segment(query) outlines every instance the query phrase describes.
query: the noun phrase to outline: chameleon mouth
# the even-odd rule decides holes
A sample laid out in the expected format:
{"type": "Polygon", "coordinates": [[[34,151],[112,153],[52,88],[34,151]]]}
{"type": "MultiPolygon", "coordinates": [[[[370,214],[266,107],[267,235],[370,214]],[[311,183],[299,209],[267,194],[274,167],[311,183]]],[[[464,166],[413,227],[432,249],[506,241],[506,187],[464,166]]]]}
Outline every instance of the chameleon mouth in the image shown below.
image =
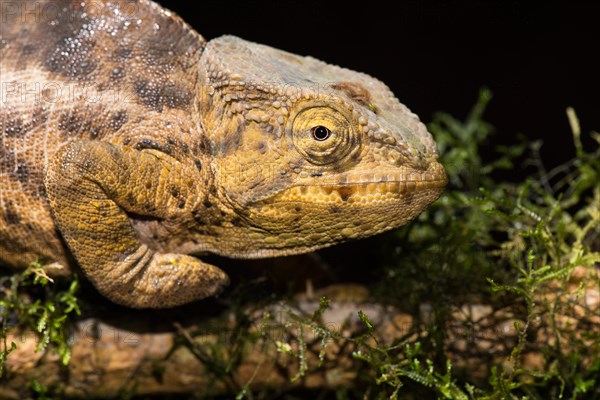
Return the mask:
{"type": "Polygon", "coordinates": [[[447,183],[447,175],[422,173],[424,174],[411,174],[396,176],[391,175],[371,176],[363,176],[357,179],[347,177],[336,182],[322,184],[318,183],[294,186],[275,196],[274,200],[278,202],[296,202],[309,201],[317,203],[362,203],[396,201],[400,198],[404,198],[416,193],[422,193],[429,192],[437,197],[441,194],[447,183]]]}

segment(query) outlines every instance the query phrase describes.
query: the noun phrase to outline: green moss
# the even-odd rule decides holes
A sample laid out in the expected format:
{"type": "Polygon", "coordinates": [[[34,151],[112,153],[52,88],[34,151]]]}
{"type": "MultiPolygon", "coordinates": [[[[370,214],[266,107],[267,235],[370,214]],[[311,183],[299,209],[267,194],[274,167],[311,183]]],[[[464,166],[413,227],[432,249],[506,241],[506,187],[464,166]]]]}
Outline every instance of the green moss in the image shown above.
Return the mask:
{"type": "MultiPolygon", "coordinates": [[[[493,131],[482,118],[484,108],[492,96],[484,89],[477,104],[463,123],[446,114],[438,114],[430,126],[439,144],[442,161],[448,168],[450,183],[447,191],[439,201],[422,215],[417,222],[396,232],[382,243],[385,254],[394,254],[386,262],[378,293],[382,300],[410,310],[417,316],[419,305],[431,304],[433,320],[415,332],[420,342],[407,344],[404,350],[393,352],[400,362],[392,363],[383,358],[368,361],[381,372],[375,383],[384,381],[393,385],[394,391],[385,391],[391,396],[400,388],[403,376],[429,388],[438,398],[461,399],[466,398],[497,399],[600,398],[598,371],[600,363],[600,326],[582,327],[579,335],[570,328],[554,325],[558,313],[577,318],[569,303],[577,293],[568,283],[577,266],[590,272],[585,285],[600,287],[595,264],[600,261],[600,253],[593,251],[592,246],[597,245],[600,228],[600,147],[589,153],[582,146],[577,122],[573,110],[568,110],[573,132],[576,154],[571,162],[547,171],[537,154],[540,143],[523,143],[510,147],[498,148],[498,159],[486,163],[481,159],[479,149],[493,131]],[[490,303],[497,310],[507,308],[524,322],[517,326],[518,340],[503,361],[483,366],[488,370],[489,383],[473,386],[468,375],[453,380],[448,354],[446,325],[451,319],[451,308],[470,303],[490,303]],[[523,357],[527,351],[544,347],[540,320],[553,337],[553,345],[543,351],[545,371],[523,368],[523,357]],[[537,167],[523,183],[496,180],[502,170],[510,170],[531,164],[537,167]],[[583,367],[583,358],[590,367],[583,367]]],[[[592,136],[600,145],[600,135],[592,132],[592,136]]]]}
{"type": "Polygon", "coordinates": [[[0,278],[1,291],[2,297],[0,301],[1,342],[0,347],[0,377],[4,371],[4,363],[9,355],[16,347],[15,343],[7,343],[7,332],[11,329],[30,329],[39,335],[36,351],[42,351],[50,345],[59,356],[63,365],[67,365],[70,359],[69,330],[68,319],[70,315],[79,314],[79,308],[75,294],[78,288],[78,281],[74,278],[64,287],[57,286],[44,272],[40,264],[34,263],[23,272],[0,278]]]}

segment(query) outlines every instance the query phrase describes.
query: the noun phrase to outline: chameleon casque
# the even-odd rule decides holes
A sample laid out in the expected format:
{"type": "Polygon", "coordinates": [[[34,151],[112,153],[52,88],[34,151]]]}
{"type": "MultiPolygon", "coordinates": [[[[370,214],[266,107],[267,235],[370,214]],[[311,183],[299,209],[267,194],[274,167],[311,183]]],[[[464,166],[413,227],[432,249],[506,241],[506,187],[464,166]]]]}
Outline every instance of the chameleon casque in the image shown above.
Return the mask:
{"type": "Polygon", "coordinates": [[[81,270],[102,294],[115,302],[135,308],[161,308],[174,306],[217,294],[229,279],[223,271],[188,254],[212,253],[235,258],[259,258],[303,253],[351,239],[367,237],[407,223],[441,195],[448,178],[439,161],[435,143],[423,124],[379,81],[364,74],[227,35],[208,41],[171,12],[148,0],[124,1],[44,0],[3,2],[0,26],[0,263],[20,269],[39,259],[53,275],[81,270]]]}

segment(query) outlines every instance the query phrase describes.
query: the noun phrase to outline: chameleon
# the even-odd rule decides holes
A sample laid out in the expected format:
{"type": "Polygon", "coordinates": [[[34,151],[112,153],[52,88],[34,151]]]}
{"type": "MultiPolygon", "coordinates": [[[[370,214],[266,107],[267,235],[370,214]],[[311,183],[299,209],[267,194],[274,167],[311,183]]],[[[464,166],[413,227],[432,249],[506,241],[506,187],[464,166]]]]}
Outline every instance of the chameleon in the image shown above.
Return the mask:
{"type": "Polygon", "coordinates": [[[26,0],[1,3],[0,37],[0,263],[18,270],[37,260],[52,275],[82,273],[102,295],[116,303],[133,308],[168,308],[216,295],[230,282],[226,272],[200,259],[204,253],[247,259],[301,254],[346,241],[372,236],[410,222],[441,195],[448,180],[433,138],[423,123],[380,81],[368,75],[228,35],[206,40],[174,13],[149,0],[26,0]]]}

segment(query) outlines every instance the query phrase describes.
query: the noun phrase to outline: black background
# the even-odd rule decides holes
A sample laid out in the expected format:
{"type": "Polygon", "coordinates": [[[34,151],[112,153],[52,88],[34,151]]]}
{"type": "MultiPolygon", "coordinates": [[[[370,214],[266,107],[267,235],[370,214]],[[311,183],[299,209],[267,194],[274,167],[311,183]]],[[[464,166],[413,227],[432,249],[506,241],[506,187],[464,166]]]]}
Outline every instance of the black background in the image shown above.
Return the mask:
{"type": "Polygon", "coordinates": [[[485,116],[496,128],[496,135],[481,151],[490,154],[495,144],[513,144],[519,131],[532,139],[543,138],[542,157],[549,167],[575,156],[565,113],[566,106],[575,106],[584,134],[592,130],[600,130],[600,96],[598,90],[600,63],[593,61],[600,44],[600,31],[594,28],[594,16],[599,14],[591,10],[567,8],[554,1],[455,1],[451,0],[435,1],[404,0],[397,2],[340,2],[306,1],[240,2],[204,0],[191,6],[189,2],[161,2],[179,14],[208,40],[224,34],[230,34],[302,55],[310,55],[328,62],[371,74],[388,84],[400,100],[428,123],[435,112],[442,110],[463,119],[476,99],[480,87],[487,86],[492,90],[494,97],[485,116]]]}

